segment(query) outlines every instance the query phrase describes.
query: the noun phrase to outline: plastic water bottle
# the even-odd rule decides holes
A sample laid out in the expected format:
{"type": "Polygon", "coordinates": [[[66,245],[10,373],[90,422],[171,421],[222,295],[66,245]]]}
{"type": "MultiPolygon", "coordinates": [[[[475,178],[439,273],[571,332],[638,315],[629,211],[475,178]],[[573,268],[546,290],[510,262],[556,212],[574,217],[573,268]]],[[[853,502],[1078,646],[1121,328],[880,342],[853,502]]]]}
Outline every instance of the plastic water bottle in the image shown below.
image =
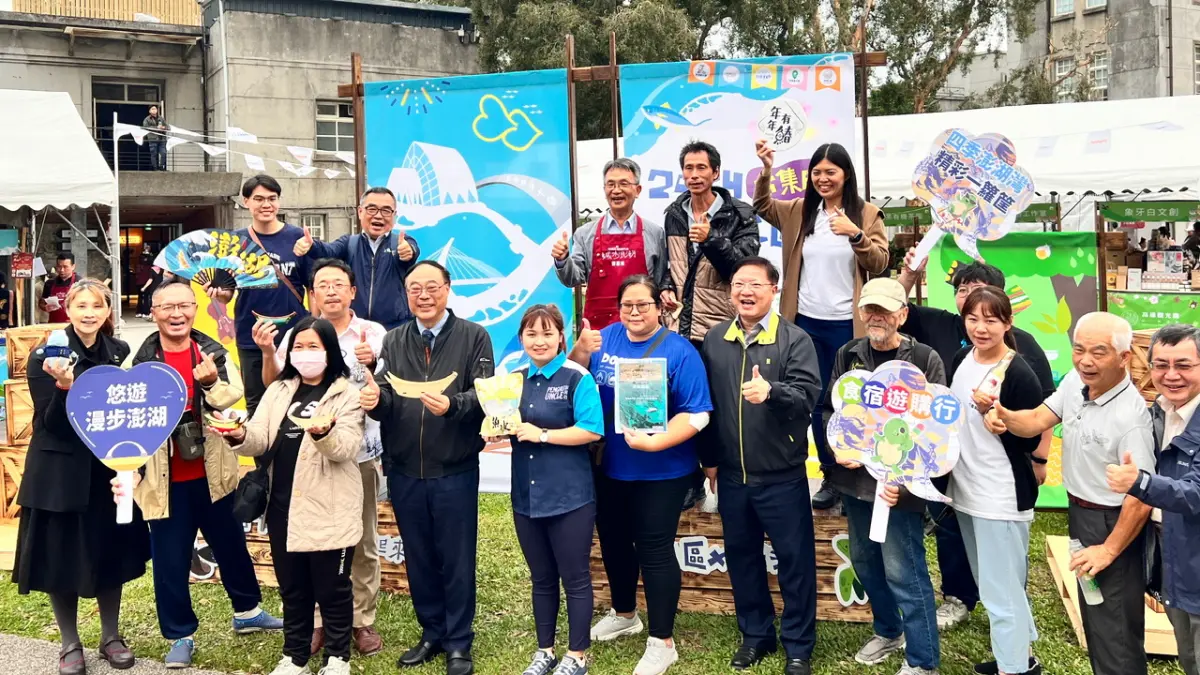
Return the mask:
{"type": "MultiPolygon", "coordinates": [[[[1087,575],[1078,575],[1078,581],[1084,601],[1089,605],[1098,605],[1102,604],[1104,600],[1103,595],[1098,583],[1093,576],[1087,575]]],[[[1072,555],[1079,553],[1085,548],[1079,540],[1072,538],[1069,542],[1069,549],[1072,555]]]]}
{"type": "Polygon", "coordinates": [[[50,362],[52,367],[61,368],[66,367],[70,364],[72,353],[69,347],[69,342],[65,330],[57,329],[50,333],[46,344],[47,361],[50,362]]]}

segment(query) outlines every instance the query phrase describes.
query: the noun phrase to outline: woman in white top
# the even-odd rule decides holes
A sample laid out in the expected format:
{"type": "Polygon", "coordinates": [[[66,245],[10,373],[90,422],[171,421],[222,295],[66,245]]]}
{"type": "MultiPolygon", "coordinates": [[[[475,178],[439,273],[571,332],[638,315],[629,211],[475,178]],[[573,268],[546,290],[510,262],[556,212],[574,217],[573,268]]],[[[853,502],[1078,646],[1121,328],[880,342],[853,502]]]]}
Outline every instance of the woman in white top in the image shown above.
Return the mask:
{"type": "MultiPolygon", "coordinates": [[[[782,233],[783,286],[780,298],[780,314],[794,321],[810,335],[816,349],[824,396],[837,350],[854,338],[865,336],[865,328],[855,311],[863,283],[887,270],[889,255],[882,211],[859,196],[853,161],[844,147],[835,143],[820,145],[809,161],[807,182],[802,199],[775,199],[771,176],[775,152],[766,141],[758,141],[756,151],[764,167],[755,184],[754,211],[782,233]]],[[[825,443],[825,429],[818,410],[813,413],[812,429],[822,467],[835,467],[837,462],[825,443]]],[[[840,497],[826,481],[813,499],[814,508],[830,509],[840,497]]]]}
{"type": "Polygon", "coordinates": [[[1033,371],[1014,349],[1011,303],[1004,291],[994,287],[980,287],[969,295],[962,309],[970,345],[956,355],[952,368],[951,389],[961,401],[974,404],[965,407],[965,423],[959,437],[961,456],[950,477],[947,492],[961,528],[968,559],[990,622],[992,650],[1001,675],[1015,675],[1041,671],[1031,652],[1031,643],[1038,638],[1026,592],[1029,537],[1038,487],[1030,458],[1041,437],[1021,438],[1009,432],[996,436],[987,430],[982,416],[997,398],[1007,409],[1033,409],[1042,404],[1041,388],[1033,371]]]}

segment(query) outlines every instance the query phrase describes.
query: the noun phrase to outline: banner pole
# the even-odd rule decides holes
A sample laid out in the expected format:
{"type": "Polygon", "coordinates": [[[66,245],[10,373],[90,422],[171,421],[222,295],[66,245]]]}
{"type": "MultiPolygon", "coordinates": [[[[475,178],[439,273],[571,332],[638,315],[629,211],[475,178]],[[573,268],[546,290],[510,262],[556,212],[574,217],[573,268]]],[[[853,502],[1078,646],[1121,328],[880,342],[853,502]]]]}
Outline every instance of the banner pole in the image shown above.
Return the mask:
{"type": "Polygon", "coordinates": [[[1105,258],[1103,217],[1098,207],[1098,202],[1094,202],[1094,211],[1096,239],[1097,275],[1097,284],[1099,289],[1098,300],[1098,311],[1108,311],[1107,271],[1105,258]]]}
{"type": "Polygon", "coordinates": [[[609,38],[609,53],[612,76],[610,82],[612,117],[613,151],[613,159],[617,159],[620,153],[619,146],[619,140],[621,133],[621,117],[619,91],[619,69],[617,59],[617,39],[615,31],[611,31],[609,38]]]}
{"type": "MultiPolygon", "coordinates": [[[[578,181],[576,161],[577,157],[577,107],[574,72],[575,66],[575,47],[573,35],[567,34],[565,42],[565,53],[568,81],[567,85],[569,128],[569,169],[571,196],[571,231],[573,236],[578,226],[579,216],[578,181]]],[[[581,289],[577,286],[573,290],[574,302],[574,328],[577,336],[582,327],[581,321],[583,300],[581,289]]]]}
{"type": "Polygon", "coordinates": [[[355,51],[351,56],[352,84],[353,88],[354,144],[355,166],[355,194],[354,199],[356,206],[366,188],[365,126],[363,66],[362,55],[355,51]]]}
{"type": "Polygon", "coordinates": [[[864,198],[867,203],[871,202],[872,196],[870,187],[869,130],[868,74],[867,57],[867,35],[866,12],[860,18],[859,34],[860,38],[860,57],[859,61],[860,69],[861,120],[863,137],[863,170],[864,198]]]}

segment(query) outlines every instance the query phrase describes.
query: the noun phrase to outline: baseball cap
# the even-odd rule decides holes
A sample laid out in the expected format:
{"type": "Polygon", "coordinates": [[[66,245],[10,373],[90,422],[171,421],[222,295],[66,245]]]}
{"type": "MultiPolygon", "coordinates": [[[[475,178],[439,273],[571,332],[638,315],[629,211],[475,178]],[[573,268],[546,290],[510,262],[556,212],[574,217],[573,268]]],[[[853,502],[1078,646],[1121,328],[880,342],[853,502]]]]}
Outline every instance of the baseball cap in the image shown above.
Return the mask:
{"type": "Polygon", "coordinates": [[[870,305],[875,305],[883,308],[890,312],[897,311],[907,304],[907,294],[903,286],[896,280],[889,278],[878,278],[868,281],[863,287],[858,305],[859,309],[870,305]]]}

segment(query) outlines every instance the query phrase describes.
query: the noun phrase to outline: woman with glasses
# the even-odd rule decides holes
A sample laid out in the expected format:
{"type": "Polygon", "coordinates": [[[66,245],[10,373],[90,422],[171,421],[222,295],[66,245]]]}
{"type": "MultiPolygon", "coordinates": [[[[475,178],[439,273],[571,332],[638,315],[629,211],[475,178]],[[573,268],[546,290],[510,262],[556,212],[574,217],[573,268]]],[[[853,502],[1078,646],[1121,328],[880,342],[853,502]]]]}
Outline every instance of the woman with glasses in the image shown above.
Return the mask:
{"type": "Polygon", "coordinates": [[[67,417],[66,398],[76,378],[97,365],[120,366],[131,351],[126,343],[114,338],[109,288],[94,278],[76,281],[63,301],[70,324],[65,330],[69,347],[77,362],[48,357],[43,349],[36,350],[27,363],[27,378],[34,409],[32,431],[18,503],[22,507],[12,578],[22,595],[36,590],[48,594],[62,642],[59,663],[59,675],[82,675],[86,670],[77,623],[78,597],[97,598],[101,623],[99,655],[115,669],[132,668],[135,658],[118,631],[122,585],[143,575],[150,552],[148,530],[137,507],[131,524],[118,525],[110,482],[117,474],[99,461],[77,435],[67,417]]]}
{"type": "Polygon", "coordinates": [[[660,675],[679,659],[672,636],[682,580],[673,545],[682,507],[698,463],[693,437],[707,425],[712,408],[706,373],[700,354],[687,339],[662,327],[658,286],[646,275],[634,275],[622,282],[617,294],[621,322],[600,330],[583,330],[570,358],[587,367],[598,383],[606,421],[603,445],[596,454],[597,528],[613,605],[607,616],[592,628],[591,639],[605,641],[640,633],[644,627],[636,612],[638,578],[642,578],[648,607],[649,639],[634,675],[660,675]],[[614,427],[616,360],[652,358],[666,360],[666,432],[650,434],[628,429],[619,434],[614,427]]]}
{"type": "Polygon", "coordinates": [[[272,559],[284,610],[284,655],[271,675],[298,675],[309,672],[315,605],[319,603],[323,620],[327,661],[319,675],[348,675],[353,617],[351,570],[355,548],[362,535],[363,484],[357,462],[365,427],[357,388],[352,385],[335,328],[328,320],[305,317],[298,322],[286,344],[285,366],[265,392],[257,410],[245,426],[220,432],[239,456],[260,457],[271,473],[266,512],[272,559]]]}

